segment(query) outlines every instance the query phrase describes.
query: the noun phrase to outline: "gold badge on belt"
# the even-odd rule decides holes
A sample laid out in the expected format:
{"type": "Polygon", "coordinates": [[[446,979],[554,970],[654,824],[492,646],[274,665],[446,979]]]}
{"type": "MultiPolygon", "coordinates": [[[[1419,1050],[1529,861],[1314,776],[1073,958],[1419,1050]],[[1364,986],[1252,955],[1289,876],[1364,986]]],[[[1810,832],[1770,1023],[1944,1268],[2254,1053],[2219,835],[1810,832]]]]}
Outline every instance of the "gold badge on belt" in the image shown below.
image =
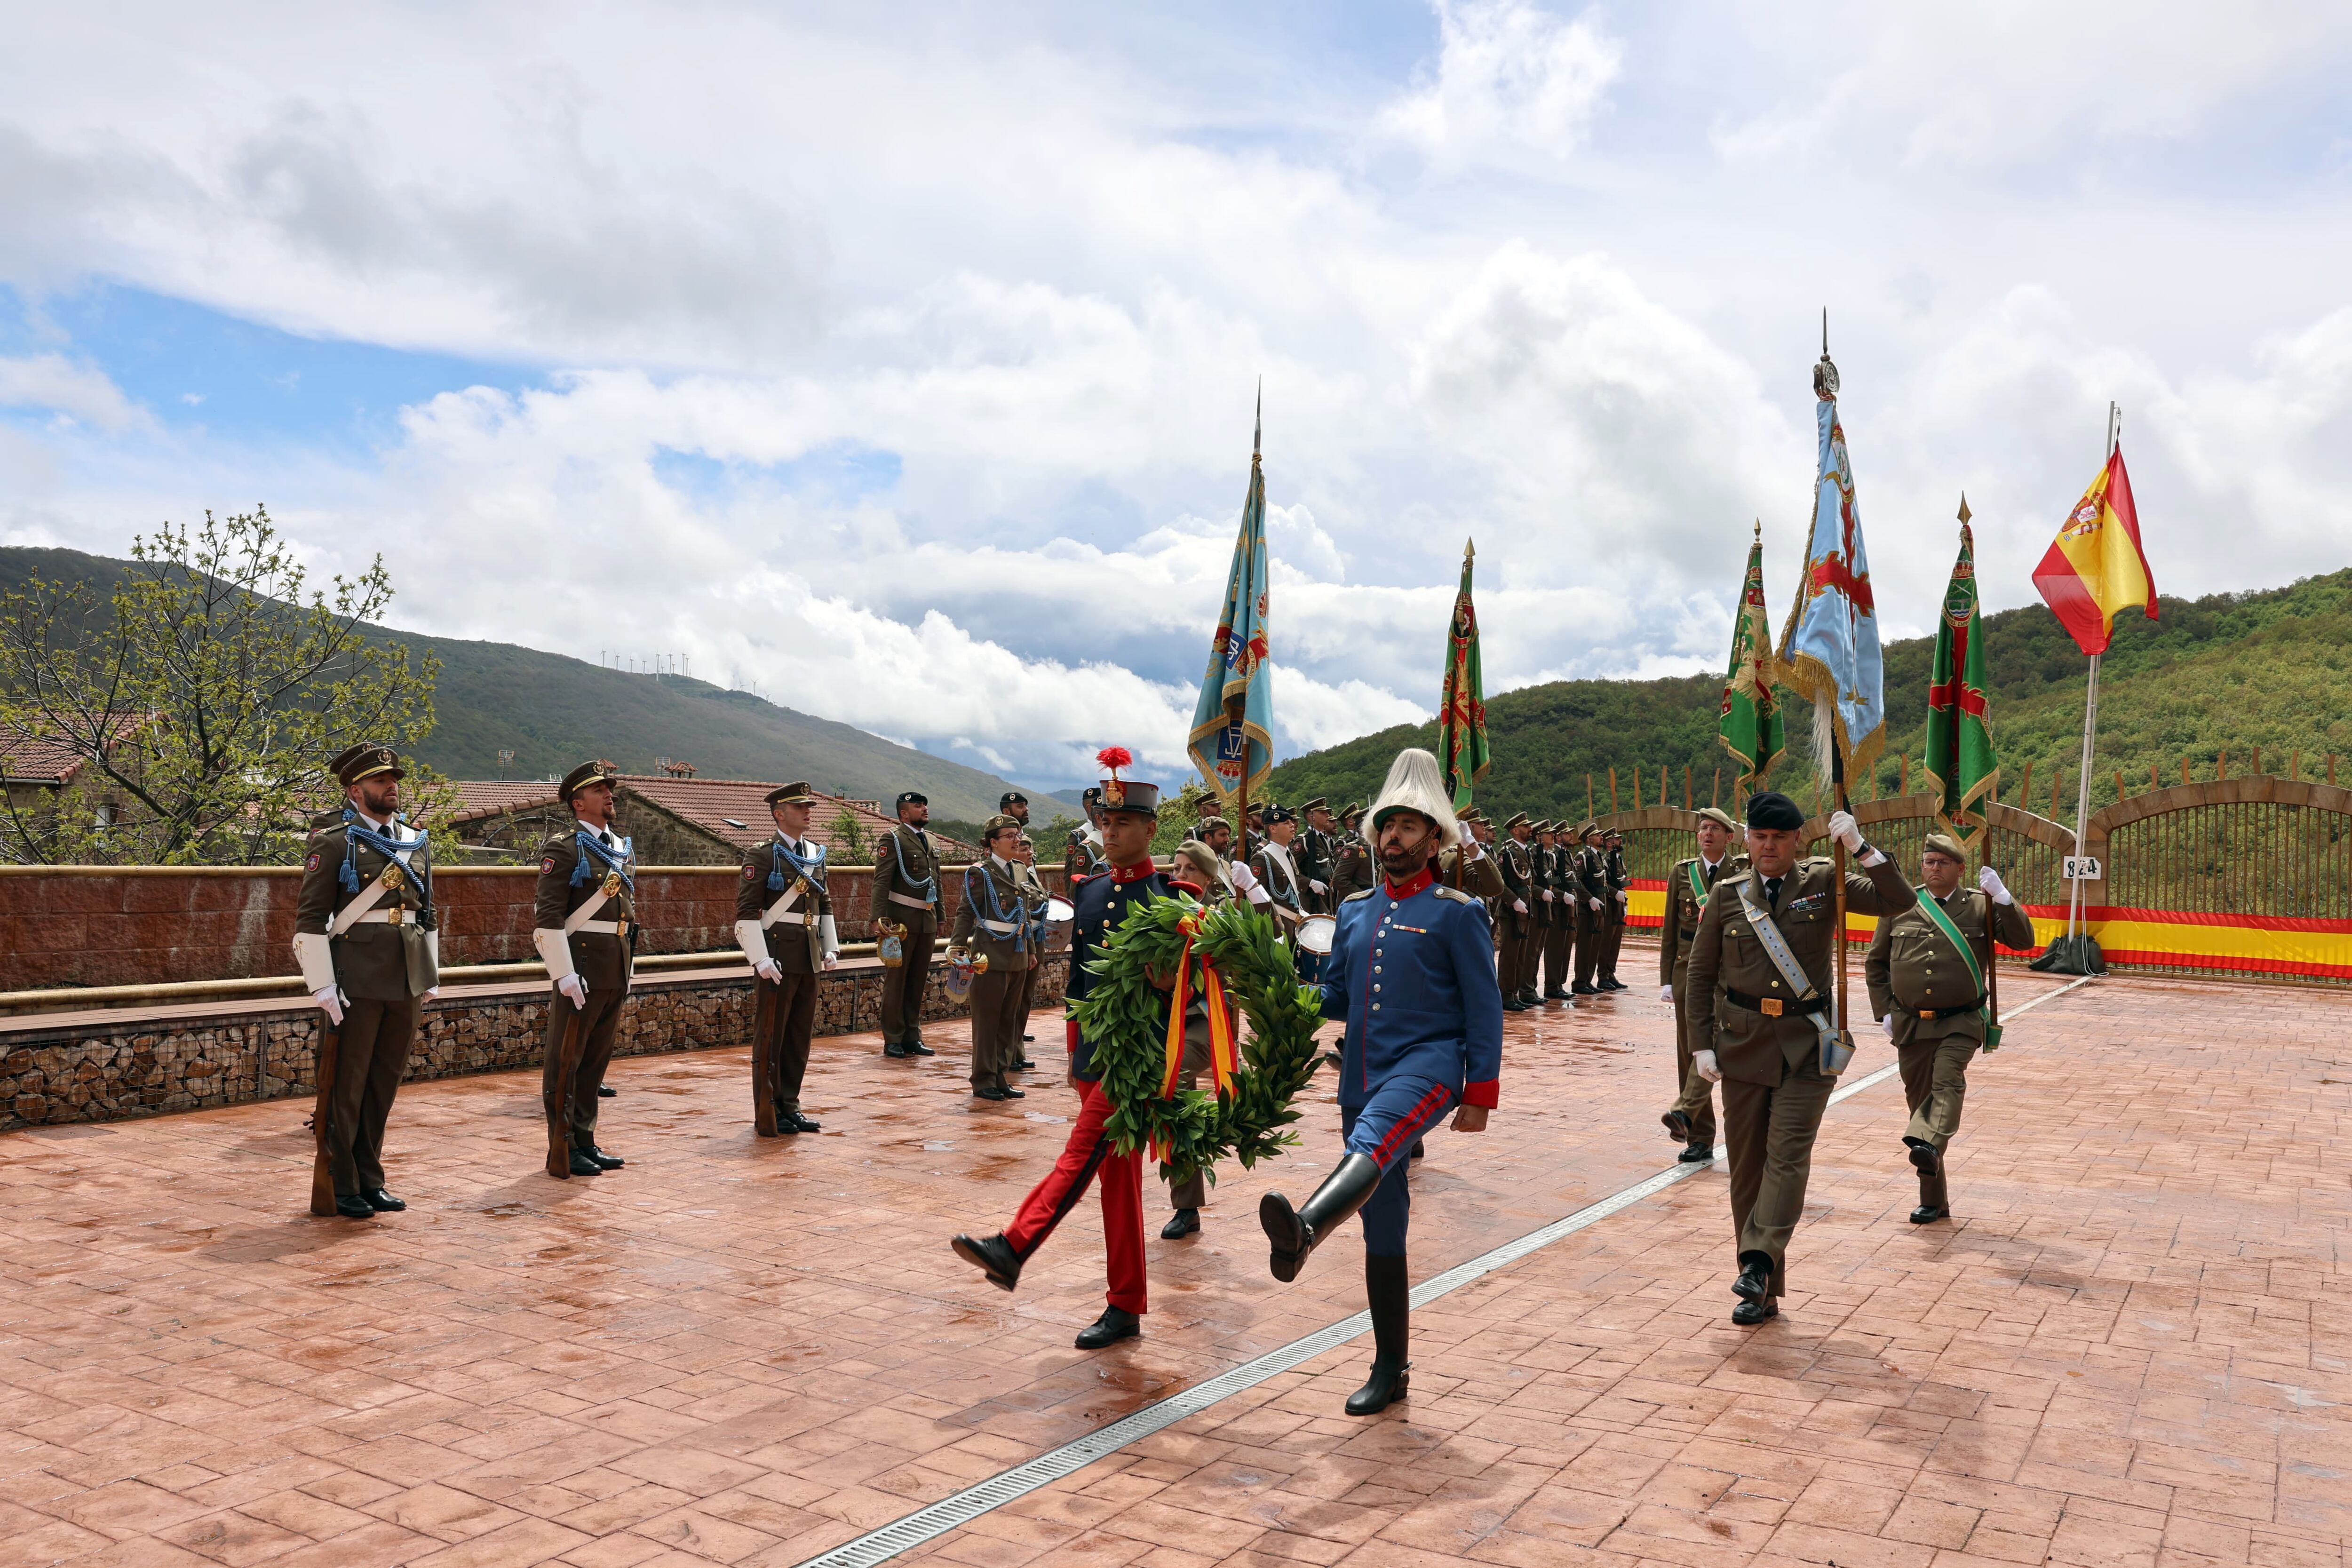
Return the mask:
{"type": "Polygon", "coordinates": [[[622,891],[623,879],[617,870],[608,871],[602,886],[602,893],[608,899],[618,895],[622,891]]]}

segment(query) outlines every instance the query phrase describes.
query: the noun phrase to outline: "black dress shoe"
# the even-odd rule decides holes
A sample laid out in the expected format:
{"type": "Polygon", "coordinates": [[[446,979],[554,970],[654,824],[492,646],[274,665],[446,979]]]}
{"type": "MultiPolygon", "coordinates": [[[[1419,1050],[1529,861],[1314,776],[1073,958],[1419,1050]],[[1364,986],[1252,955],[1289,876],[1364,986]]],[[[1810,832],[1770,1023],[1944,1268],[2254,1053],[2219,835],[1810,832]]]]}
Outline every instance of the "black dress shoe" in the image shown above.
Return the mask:
{"type": "Polygon", "coordinates": [[[897,1043],[886,1043],[883,1048],[883,1053],[887,1058],[900,1058],[911,1057],[914,1053],[902,1044],[897,1043]]]}
{"type": "Polygon", "coordinates": [[[1559,987],[1553,987],[1543,992],[1543,996],[1546,1001],[1556,1000],[1565,1001],[1570,999],[1570,993],[1559,987]]]}
{"type": "Polygon", "coordinates": [[[938,1053],[918,1040],[906,1043],[906,1053],[912,1056],[931,1057],[938,1053]]]}
{"type": "Polygon", "coordinates": [[[1077,1349],[1093,1350],[1103,1348],[1124,1339],[1139,1334],[1139,1319],[1135,1314],[1115,1307],[1108,1307],[1099,1319],[1077,1333],[1075,1342],[1077,1349]]]}
{"type": "Polygon", "coordinates": [[[614,1098],[616,1094],[616,1089],[607,1084],[599,1084],[596,1092],[597,1098],[614,1098]]]}
{"type": "Polygon", "coordinates": [[[621,1169],[625,1163],[625,1160],[593,1146],[583,1152],[603,1170],[621,1169]]]}
{"type": "Polygon", "coordinates": [[[1011,1098],[1009,1091],[998,1089],[993,1086],[986,1086],[972,1090],[972,1098],[992,1101],[1001,1101],[1011,1098]]]}
{"type": "Polygon", "coordinates": [[[1757,1258],[1745,1261],[1732,1286],[1733,1293],[1747,1302],[1769,1300],[1772,1270],[1769,1258],[1757,1258]]]}
{"type": "Polygon", "coordinates": [[[998,1085],[997,1089],[997,1098],[1001,1100],[1017,1100],[1025,1098],[1025,1091],[1013,1088],[1008,1085],[998,1085]]]}
{"type": "Polygon", "coordinates": [[[814,1120],[794,1111],[788,1116],[780,1115],[778,1121],[779,1131],[795,1133],[814,1133],[821,1131],[821,1124],[814,1120]]]}
{"type": "Polygon", "coordinates": [[[1691,1142],[1692,1129],[1690,1118],[1679,1110],[1671,1110],[1662,1114],[1661,1123],[1673,1138],[1686,1144],[1691,1142]]]}
{"type": "Polygon", "coordinates": [[[407,1206],[404,1201],[381,1187],[362,1194],[364,1200],[374,1212],[404,1212],[407,1206]]]}
{"type": "Polygon", "coordinates": [[[1911,1212],[1908,1221],[1915,1225],[1925,1225],[1949,1218],[1949,1208],[1946,1205],[1923,1205],[1911,1212]]]}
{"type": "Polygon", "coordinates": [[[1708,1143],[1693,1143],[1686,1146],[1677,1156],[1677,1162],[1685,1163],[1712,1163],[1715,1157],[1714,1148],[1708,1143]]]}
{"type": "Polygon", "coordinates": [[[1744,1300],[1733,1309],[1730,1321],[1738,1326],[1755,1326],[1779,1316],[1778,1303],[1767,1298],[1759,1301],[1744,1300]]]}
{"type": "Polygon", "coordinates": [[[1160,1239],[1176,1240],[1197,1233],[1201,1229],[1198,1209],[1187,1207],[1176,1210],[1160,1232],[1160,1239]]]}
{"type": "Polygon", "coordinates": [[[372,1219],[377,1212],[365,1197],[355,1194],[347,1195],[339,1194],[336,1197],[336,1212],[340,1216],[357,1219],[372,1219]]]}
{"type": "Polygon", "coordinates": [[[1021,1037],[1022,1041],[1024,1045],[1028,1043],[1034,1043],[1035,1036],[1024,1033],[1021,1037]]]}
{"type": "Polygon", "coordinates": [[[978,1239],[959,1233],[952,1238],[951,1247],[958,1255],[983,1270],[992,1285],[1009,1292],[1016,1289],[1023,1264],[1001,1233],[978,1239]]]}
{"type": "Polygon", "coordinates": [[[1624,990],[1629,988],[1612,975],[1601,979],[1596,983],[1597,989],[1603,991],[1612,992],[1624,990]]]}
{"type": "Polygon", "coordinates": [[[1024,1071],[1033,1069],[1035,1064],[1024,1058],[1009,1064],[1007,1070],[1015,1071],[1024,1071]]]}
{"type": "Polygon", "coordinates": [[[1599,994],[1594,986],[1579,981],[1570,987],[1571,994],[1575,996],[1581,996],[1591,995],[1599,994]]]}
{"type": "Polygon", "coordinates": [[[1940,1152],[1933,1145],[1925,1142],[1907,1138],[1904,1141],[1909,1145],[1908,1159],[1916,1171],[1923,1176],[1934,1176],[1941,1173],[1942,1165],[1940,1152]]]}
{"type": "Polygon", "coordinates": [[[1409,1384],[1409,1363],[1392,1364],[1383,1359],[1375,1359],[1367,1383],[1345,1401],[1344,1410],[1349,1415],[1361,1416],[1378,1413],[1406,1394],[1409,1384]]]}
{"type": "Polygon", "coordinates": [[[1527,1005],[1514,997],[1505,999],[1502,1005],[1502,1010],[1507,1013],[1517,1013],[1528,1010],[1527,1005]]]}
{"type": "Polygon", "coordinates": [[[575,1150],[570,1154],[568,1165],[570,1174],[573,1176],[593,1176],[603,1174],[604,1167],[586,1152],[575,1150]]]}

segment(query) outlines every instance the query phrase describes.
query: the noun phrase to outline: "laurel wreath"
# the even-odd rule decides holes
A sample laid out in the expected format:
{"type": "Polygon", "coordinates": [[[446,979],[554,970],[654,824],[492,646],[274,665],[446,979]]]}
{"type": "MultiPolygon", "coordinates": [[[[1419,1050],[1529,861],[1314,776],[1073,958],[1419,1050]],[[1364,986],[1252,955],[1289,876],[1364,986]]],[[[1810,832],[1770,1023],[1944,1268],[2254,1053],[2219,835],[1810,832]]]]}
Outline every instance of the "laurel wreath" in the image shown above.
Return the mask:
{"type": "Polygon", "coordinates": [[[1288,948],[1279,941],[1270,919],[1234,905],[1202,913],[1192,941],[1192,989],[1200,990],[1199,959],[1205,953],[1252,1027],[1238,1046],[1239,1067],[1226,1092],[1180,1089],[1171,1099],[1160,1096],[1165,1075],[1169,994],[1153,984],[1152,974],[1169,977],[1183,954],[1186,938],[1181,925],[1202,908],[1192,898],[1174,898],[1129,910],[1088,968],[1099,981],[1071,1013],[1094,1047],[1092,1058],[1113,1110],[1105,1127],[1119,1153],[1159,1149],[1161,1175],[1176,1183],[1204,1173],[1213,1184],[1215,1164],[1231,1156],[1245,1168],[1298,1140],[1286,1127],[1300,1118],[1292,1104],[1321,1063],[1314,1037],[1321,1023],[1319,989],[1297,983],[1288,948]]]}

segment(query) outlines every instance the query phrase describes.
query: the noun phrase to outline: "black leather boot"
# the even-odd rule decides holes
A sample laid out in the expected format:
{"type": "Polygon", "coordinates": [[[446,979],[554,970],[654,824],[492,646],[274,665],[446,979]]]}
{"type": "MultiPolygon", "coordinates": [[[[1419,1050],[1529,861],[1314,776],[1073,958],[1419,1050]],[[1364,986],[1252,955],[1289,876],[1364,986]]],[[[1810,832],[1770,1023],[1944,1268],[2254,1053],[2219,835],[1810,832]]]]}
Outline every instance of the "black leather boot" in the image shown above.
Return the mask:
{"type": "Polygon", "coordinates": [[[1405,1394],[1410,1378],[1408,1355],[1410,1301],[1406,1258],[1381,1257],[1366,1254],[1365,1279],[1375,1345],[1375,1357],[1367,1383],[1345,1402],[1346,1414],[1359,1417],[1377,1413],[1405,1394]]]}
{"type": "Polygon", "coordinates": [[[1270,1191],[1261,1200],[1260,1220],[1272,1246],[1270,1267],[1275,1279],[1284,1282],[1295,1280],[1307,1256],[1334,1228],[1359,1211],[1377,1188],[1382,1175],[1377,1163],[1368,1155],[1350,1152],[1306,1202],[1295,1210],[1286,1195],[1270,1191]]]}

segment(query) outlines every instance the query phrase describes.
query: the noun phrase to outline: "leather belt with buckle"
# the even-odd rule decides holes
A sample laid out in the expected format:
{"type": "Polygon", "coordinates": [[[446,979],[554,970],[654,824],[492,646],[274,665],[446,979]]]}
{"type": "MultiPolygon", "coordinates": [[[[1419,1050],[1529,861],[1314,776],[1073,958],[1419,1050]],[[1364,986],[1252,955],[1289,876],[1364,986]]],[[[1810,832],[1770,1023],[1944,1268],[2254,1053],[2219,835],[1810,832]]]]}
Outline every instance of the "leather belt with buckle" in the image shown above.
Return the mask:
{"type": "Polygon", "coordinates": [[[1913,1010],[1921,1021],[1934,1021],[1976,1012],[1982,1006],[1982,998],[1958,1005],[1943,1008],[1921,1008],[1913,1010]]]}
{"type": "Polygon", "coordinates": [[[1771,1017],[1779,1017],[1790,1013],[1809,1015],[1826,1010],[1830,1005],[1828,997],[1817,997],[1810,1001],[1800,999],[1786,999],[1775,996],[1756,996],[1726,987],[1724,993],[1725,998],[1737,1006],[1771,1017]]]}

